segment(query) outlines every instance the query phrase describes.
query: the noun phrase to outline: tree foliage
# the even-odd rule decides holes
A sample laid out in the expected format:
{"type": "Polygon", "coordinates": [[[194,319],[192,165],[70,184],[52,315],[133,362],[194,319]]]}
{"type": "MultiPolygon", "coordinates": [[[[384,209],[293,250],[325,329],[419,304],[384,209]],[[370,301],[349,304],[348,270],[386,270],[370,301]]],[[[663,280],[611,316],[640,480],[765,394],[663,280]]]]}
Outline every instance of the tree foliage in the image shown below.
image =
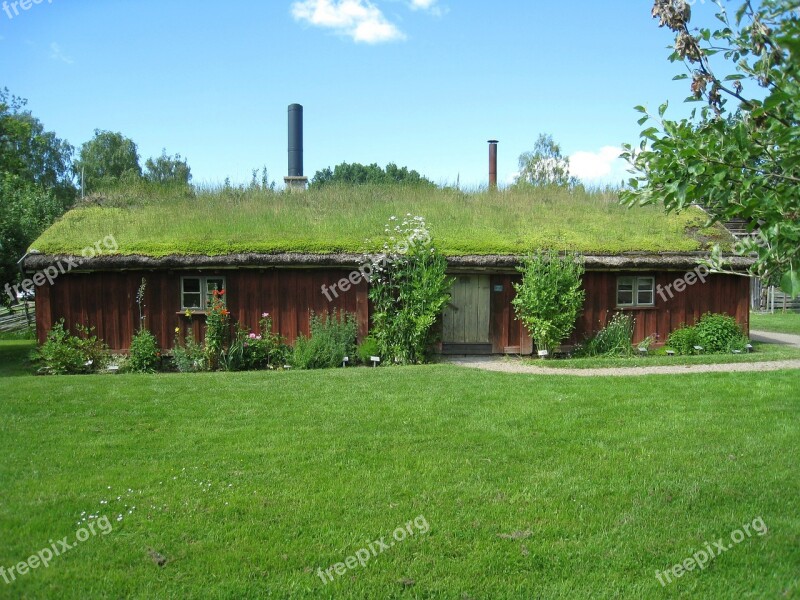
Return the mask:
{"type": "Polygon", "coordinates": [[[562,155],[560,145],[555,142],[550,134],[540,134],[532,151],[521,154],[519,158],[519,174],[516,180],[516,185],[550,186],[571,187],[577,184],[577,179],[570,175],[570,169],[569,158],[562,155]]]}
{"type": "Polygon", "coordinates": [[[25,108],[27,101],[10,94],[9,89],[0,89],[0,172],[13,175],[23,182],[28,182],[49,190],[61,201],[66,204],[74,199],[75,191],[72,179],[72,165],[73,147],[65,141],[58,138],[53,132],[45,131],[43,124],[25,108]]]}
{"type": "Polygon", "coordinates": [[[182,158],[179,153],[173,156],[167,155],[165,148],[160,157],[146,159],[144,176],[149,182],[161,184],[179,184],[188,185],[192,179],[191,170],[186,159],[182,158]]]}
{"type": "MultiPolygon", "coordinates": [[[[48,226],[64,212],[64,204],[54,194],[31,182],[22,180],[20,176],[5,172],[0,174],[0,285],[11,284],[19,279],[17,262],[25,253],[29,245],[48,226]]],[[[7,303],[11,299],[3,292],[0,303],[7,303]]]]}
{"type": "Polygon", "coordinates": [[[517,317],[527,328],[538,350],[547,350],[550,354],[558,344],[569,336],[573,330],[585,299],[585,292],[582,288],[582,278],[585,271],[584,264],[581,256],[570,252],[560,255],[553,251],[541,251],[525,258],[518,269],[522,274],[522,283],[515,283],[516,297],[512,301],[517,317]]]}
{"type": "MultiPolygon", "coordinates": [[[[74,201],[75,191],[71,178],[73,148],[65,141],[60,139],[52,132],[45,131],[41,122],[26,109],[26,100],[11,95],[7,88],[0,91],[0,285],[13,284],[19,277],[17,262],[33,240],[62,213],[74,201]]],[[[7,303],[12,299],[4,293],[0,302],[7,303]]]]}
{"type": "MultiPolygon", "coordinates": [[[[771,281],[780,281],[784,290],[793,294],[800,292],[800,259],[800,157],[800,25],[797,0],[764,0],[756,7],[748,0],[731,16],[720,2],[717,29],[691,28],[691,7],[682,0],[655,0],[652,13],[662,27],[668,27],[675,35],[675,48],[669,60],[683,63],[687,71],[674,78],[689,80],[691,95],[686,101],[704,103],[687,118],[675,121],[665,118],[668,107],[665,102],[654,115],[640,106],[641,141],[637,149],[627,144],[624,155],[634,176],[621,198],[630,205],[663,203],[668,211],[678,211],[695,202],[705,206],[714,222],[740,218],[748,220],[755,237],[738,246],[739,253],[757,252],[758,260],[752,272],[771,281]]],[[[722,252],[716,247],[711,260],[719,268],[723,268],[722,252]]]]}
{"type": "Polygon", "coordinates": [[[130,179],[138,179],[142,177],[142,173],[136,144],[130,139],[117,132],[96,130],[93,139],[83,144],[80,151],[79,158],[75,163],[75,172],[78,177],[83,177],[85,190],[92,191],[106,187],[113,186],[130,179]]]}
{"type": "Polygon", "coordinates": [[[384,169],[375,163],[368,165],[357,163],[348,163],[344,162],[332,169],[330,167],[317,171],[311,182],[311,186],[318,187],[330,184],[346,184],[350,185],[371,184],[385,185],[390,184],[408,184],[434,187],[434,183],[420,174],[415,170],[410,170],[406,167],[399,167],[393,163],[389,163],[384,169]]]}

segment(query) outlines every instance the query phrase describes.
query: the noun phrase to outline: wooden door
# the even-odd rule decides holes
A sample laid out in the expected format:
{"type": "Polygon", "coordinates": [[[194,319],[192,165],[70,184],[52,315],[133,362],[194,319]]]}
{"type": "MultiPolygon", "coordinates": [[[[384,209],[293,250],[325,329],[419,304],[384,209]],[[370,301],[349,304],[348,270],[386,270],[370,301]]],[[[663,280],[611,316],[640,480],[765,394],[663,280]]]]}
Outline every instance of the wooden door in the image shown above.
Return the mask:
{"type": "Polygon", "coordinates": [[[444,353],[461,353],[468,354],[491,353],[490,325],[489,321],[490,305],[490,277],[486,275],[459,275],[451,288],[451,300],[443,312],[443,333],[442,340],[444,353]]]}

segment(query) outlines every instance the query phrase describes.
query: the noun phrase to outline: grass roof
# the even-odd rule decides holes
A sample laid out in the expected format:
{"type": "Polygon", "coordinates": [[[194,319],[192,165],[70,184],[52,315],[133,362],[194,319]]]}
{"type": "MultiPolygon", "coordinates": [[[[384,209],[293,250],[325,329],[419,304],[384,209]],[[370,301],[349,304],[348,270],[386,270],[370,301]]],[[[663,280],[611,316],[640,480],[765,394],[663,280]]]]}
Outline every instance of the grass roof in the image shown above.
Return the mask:
{"type": "Polygon", "coordinates": [[[455,190],[392,186],[331,187],[299,193],[233,189],[201,190],[167,190],[149,186],[138,186],[86,199],[60,219],[32,244],[31,249],[46,254],[79,254],[82,249],[112,234],[118,242],[118,254],[160,257],[170,255],[211,255],[290,252],[321,254],[340,252],[361,252],[372,247],[368,240],[380,240],[390,216],[419,215],[425,218],[438,247],[448,255],[518,255],[540,248],[579,251],[588,254],[619,254],[625,252],[685,252],[707,250],[713,242],[729,243],[730,237],[722,226],[705,227],[706,215],[696,207],[682,213],[666,215],[661,207],[622,207],[613,192],[549,189],[536,189],[467,193],[455,190]]]}

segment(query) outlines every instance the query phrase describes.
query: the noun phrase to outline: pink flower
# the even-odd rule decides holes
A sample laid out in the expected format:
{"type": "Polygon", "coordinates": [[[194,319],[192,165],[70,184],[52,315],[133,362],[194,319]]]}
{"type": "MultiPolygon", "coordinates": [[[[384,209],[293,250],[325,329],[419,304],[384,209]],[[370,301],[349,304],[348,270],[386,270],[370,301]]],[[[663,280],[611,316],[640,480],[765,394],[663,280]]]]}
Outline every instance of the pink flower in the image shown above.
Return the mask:
{"type": "Polygon", "coordinates": [[[254,333],[250,333],[249,336],[250,339],[256,339],[256,334],[254,333]]]}
{"type": "Polygon", "coordinates": [[[269,317],[269,313],[268,312],[264,312],[263,314],[262,312],[262,318],[267,318],[269,317]]]}

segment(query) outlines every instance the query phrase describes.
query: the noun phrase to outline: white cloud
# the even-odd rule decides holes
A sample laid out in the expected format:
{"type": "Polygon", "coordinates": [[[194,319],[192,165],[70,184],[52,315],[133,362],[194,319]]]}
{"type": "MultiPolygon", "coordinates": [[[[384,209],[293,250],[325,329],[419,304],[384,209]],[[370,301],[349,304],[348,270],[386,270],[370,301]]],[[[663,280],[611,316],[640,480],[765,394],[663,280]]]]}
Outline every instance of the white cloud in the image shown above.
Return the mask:
{"type": "Polygon", "coordinates": [[[73,64],[74,62],[73,58],[70,57],[65,54],[58,43],[52,42],[50,45],[50,57],[51,59],[63,62],[67,64],[73,64]]]}
{"type": "Polygon", "coordinates": [[[429,10],[434,7],[438,0],[411,0],[410,4],[413,11],[414,10],[429,10]]]}
{"type": "Polygon", "coordinates": [[[594,183],[617,183],[626,178],[627,163],[618,157],[622,151],[621,147],[605,146],[597,152],[580,151],[573,154],[569,157],[570,163],[570,174],[585,182],[594,183]]]}
{"type": "Polygon", "coordinates": [[[414,11],[419,11],[421,10],[426,11],[435,16],[440,17],[447,13],[447,9],[443,8],[438,4],[438,0],[410,0],[409,7],[414,11]]]}
{"type": "MultiPolygon", "coordinates": [[[[293,17],[298,21],[302,21],[314,26],[330,29],[347,36],[358,42],[373,44],[405,39],[405,35],[392,23],[386,19],[381,10],[368,0],[301,0],[293,3],[291,9],[293,17]]],[[[429,0],[415,0],[424,2],[429,0]]]]}

